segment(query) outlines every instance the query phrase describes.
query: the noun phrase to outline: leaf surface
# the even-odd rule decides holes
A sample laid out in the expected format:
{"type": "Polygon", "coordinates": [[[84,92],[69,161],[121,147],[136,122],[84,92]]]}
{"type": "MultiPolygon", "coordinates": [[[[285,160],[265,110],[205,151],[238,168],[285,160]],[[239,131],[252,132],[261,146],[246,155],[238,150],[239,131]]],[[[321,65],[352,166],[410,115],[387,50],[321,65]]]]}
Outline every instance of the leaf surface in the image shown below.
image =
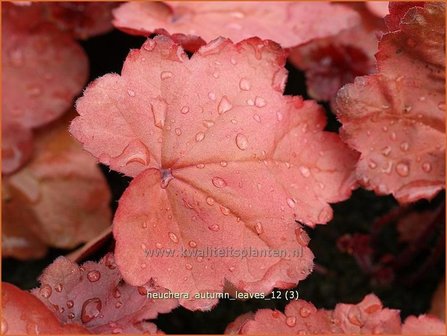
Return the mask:
{"type": "Polygon", "coordinates": [[[62,323],[71,323],[79,325],[94,333],[114,334],[119,333],[154,333],[159,332],[154,324],[144,321],[151,319],[155,319],[159,313],[167,313],[178,305],[177,299],[153,299],[147,298],[147,292],[167,292],[162,288],[157,288],[150,284],[136,288],[124,283],[114,260],[113,254],[109,253],[98,262],[87,262],[80,266],[63,257],[57,258],[43,273],[40,278],[41,286],[31,292],[39,299],[55,314],[62,323]]]}
{"type": "Polygon", "coordinates": [[[225,39],[218,39],[203,47],[189,59],[180,47],[167,37],[161,36],[146,42],[140,50],[133,50],[126,60],[121,75],[109,74],[93,82],[77,102],[78,118],[73,121],[70,131],[90,152],[112,168],[135,178],[122,197],[114,221],[114,235],[117,242],[115,253],[118,265],[126,281],[134,285],[144,284],[152,278],[161,286],[176,292],[191,294],[180,303],[192,308],[208,309],[216,300],[192,302],[196,293],[223,291],[224,279],[247,291],[269,291],[274,287],[290,287],[306,277],[312,267],[312,254],[307,247],[308,237],[296,220],[311,226],[329,221],[333,215],[329,204],[347,198],[354,186],[351,170],[358,156],[346,148],[335,133],[322,132],[326,122],[323,110],[313,102],[283,95],[286,73],[284,67],[285,54],[275,43],[254,38],[235,44],[225,39]],[[238,257],[225,252],[223,257],[209,255],[208,248],[232,250],[242,255],[243,250],[269,251],[282,249],[283,256],[238,257]],[[168,251],[175,255],[159,255],[168,251]],[[190,255],[181,254],[186,249],[190,255]]]}
{"type": "Polygon", "coordinates": [[[347,7],[323,2],[316,3],[306,2],[263,2],[262,7],[256,2],[236,2],[232,1],[220,2],[188,2],[166,2],[162,3],[148,2],[127,2],[114,11],[114,26],[124,31],[147,36],[151,33],[164,34],[170,34],[172,38],[183,45],[187,50],[194,51],[204,44],[220,36],[227,37],[236,42],[255,36],[275,41],[285,48],[303,44],[313,39],[332,35],[355,24],[358,18],[355,12],[347,7]],[[319,24],[322,20],[326,20],[324,25],[319,24]]]}
{"type": "Polygon", "coordinates": [[[445,35],[445,5],[440,3],[427,3],[424,8],[414,7],[408,10],[401,20],[399,29],[385,34],[380,42],[377,57],[379,74],[357,78],[353,84],[348,84],[339,91],[337,101],[338,116],[343,124],[342,136],[347,143],[362,154],[357,167],[357,177],[367,189],[371,189],[380,194],[392,194],[402,203],[412,202],[422,198],[430,199],[440,190],[444,188],[445,180],[445,35]]]}

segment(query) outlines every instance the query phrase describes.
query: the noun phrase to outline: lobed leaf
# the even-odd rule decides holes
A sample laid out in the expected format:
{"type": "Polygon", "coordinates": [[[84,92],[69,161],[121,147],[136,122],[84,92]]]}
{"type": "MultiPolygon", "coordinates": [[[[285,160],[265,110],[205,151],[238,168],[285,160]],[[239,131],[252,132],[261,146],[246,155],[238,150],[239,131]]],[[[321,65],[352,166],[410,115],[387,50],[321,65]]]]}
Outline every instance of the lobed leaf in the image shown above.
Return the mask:
{"type": "MultiPolygon", "coordinates": [[[[343,124],[342,137],[350,146],[360,152],[361,156],[357,168],[357,176],[363,185],[379,194],[392,194],[402,203],[412,202],[422,198],[430,199],[440,190],[444,188],[445,180],[445,56],[445,6],[441,3],[428,3],[423,7],[414,7],[408,10],[400,21],[399,29],[385,34],[380,42],[377,57],[379,74],[357,78],[353,84],[348,84],[339,91],[336,104],[340,120],[343,124]]],[[[397,15],[392,9],[390,16],[397,15]]]]}
{"type": "Polygon", "coordinates": [[[56,124],[41,130],[37,135],[36,139],[34,156],[27,166],[15,173],[3,179],[2,184],[4,189],[2,221],[3,225],[2,238],[2,251],[4,256],[13,256],[24,259],[41,257],[45,250],[45,245],[61,248],[73,248],[81,242],[86,242],[98,234],[110,224],[111,213],[109,207],[110,194],[106,182],[95,161],[89,154],[82,151],[78,144],[72,139],[67,131],[67,121],[56,124]]]}
{"type": "Polygon", "coordinates": [[[192,309],[209,309],[217,300],[193,300],[198,293],[222,292],[225,278],[240,290],[269,292],[273,287],[290,287],[306,277],[312,267],[312,254],[307,247],[308,237],[294,219],[310,225],[329,222],[333,212],[328,203],[340,201],[348,197],[354,185],[352,169],[357,157],[344,146],[336,134],[323,132],[326,121],[323,110],[313,102],[294,97],[283,97],[286,74],[284,67],[285,53],[274,43],[254,38],[235,44],[228,40],[220,38],[203,47],[189,59],[180,47],[169,38],[160,36],[146,42],[141,49],[131,51],[123,67],[121,75],[109,74],[91,83],[77,103],[78,117],[72,122],[71,133],[102,162],[123,173],[135,177],[121,199],[114,221],[115,255],[124,279],[132,285],[141,285],[153,279],[159,285],[175,292],[191,294],[179,301],[192,309]],[[283,250],[285,255],[244,258],[232,256],[214,257],[202,255],[209,247],[239,251],[250,248],[263,251],[283,250]],[[178,252],[190,249],[191,256],[150,254],[171,251],[178,252]]]}
{"type": "Polygon", "coordinates": [[[41,286],[31,292],[39,299],[55,314],[62,323],[72,323],[80,326],[95,334],[138,333],[147,333],[154,334],[159,332],[154,324],[144,320],[155,319],[159,313],[167,313],[178,305],[177,299],[151,299],[147,297],[147,292],[167,292],[163,289],[150,284],[140,287],[134,287],[127,284],[123,281],[114,260],[113,254],[109,253],[98,262],[87,262],[80,266],[63,257],[57,258],[43,273],[40,278],[41,286]]]}
{"type": "Polygon", "coordinates": [[[379,299],[375,295],[369,294],[359,304],[337,304],[334,310],[317,309],[314,305],[303,300],[292,301],[286,307],[284,313],[267,309],[258,310],[255,314],[249,313],[238,318],[227,327],[225,334],[345,334],[412,334],[445,334],[445,324],[436,318],[423,315],[417,318],[413,316],[409,317],[402,326],[399,315],[399,311],[383,307],[379,299]]]}
{"type": "Polygon", "coordinates": [[[87,330],[79,326],[71,324],[63,325],[59,322],[55,315],[47,309],[43,303],[29,293],[18,288],[8,283],[2,282],[2,314],[1,329],[2,335],[25,335],[48,334],[54,334],[58,335],[65,334],[89,334],[87,330]]]}
{"type": "Polygon", "coordinates": [[[313,3],[309,2],[263,2],[261,7],[258,2],[236,2],[232,1],[218,2],[127,2],[114,11],[114,26],[128,33],[147,36],[152,33],[170,35],[174,41],[181,43],[186,50],[195,51],[201,46],[220,36],[227,37],[236,42],[256,36],[262,39],[269,39],[278,43],[283,47],[291,47],[303,44],[314,39],[333,35],[342,30],[352,26],[357,22],[358,18],[354,11],[344,6],[331,4],[326,2],[313,3]],[[319,24],[324,19],[325,25],[319,24]]]}

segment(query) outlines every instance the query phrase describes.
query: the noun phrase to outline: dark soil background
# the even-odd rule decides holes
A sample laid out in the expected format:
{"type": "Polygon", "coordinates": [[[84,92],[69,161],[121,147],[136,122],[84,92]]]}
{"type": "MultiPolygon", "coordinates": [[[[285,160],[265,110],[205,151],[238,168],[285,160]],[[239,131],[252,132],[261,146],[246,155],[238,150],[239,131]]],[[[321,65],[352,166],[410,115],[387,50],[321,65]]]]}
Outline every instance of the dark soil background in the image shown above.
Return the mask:
{"type": "MultiPolygon", "coordinates": [[[[319,308],[333,308],[337,302],[357,303],[367,294],[373,292],[381,298],[385,306],[402,310],[402,317],[412,314],[421,314],[429,310],[432,295],[445,272],[444,251],[441,257],[433,257],[434,249],[438,242],[444,243],[445,212],[436,228],[433,236],[428,244],[413,247],[415,251],[407,264],[399,269],[384,269],[373,276],[364,272],[358,265],[352,255],[342,252],[337,246],[337,241],[342,235],[358,233],[367,234],[371,232],[373,223],[381,219],[391,211],[400,207],[392,197],[379,197],[366,190],[357,189],[348,201],[334,205],[334,219],[327,225],[322,225],[307,230],[311,238],[310,247],[316,257],[317,270],[298,286],[300,298],[311,301],[319,308]],[[416,272],[425,261],[429,266],[417,276],[416,272]],[[415,279],[410,278],[416,274],[415,279]]],[[[182,308],[178,308],[169,314],[160,315],[156,323],[160,329],[167,333],[185,334],[200,333],[214,334],[223,332],[227,324],[243,313],[263,308],[274,308],[282,310],[287,303],[285,300],[258,300],[236,301],[222,300],[214,310],[207,312],[192,312],[182,308]]],[[[130,36],[115,30],[107,34],[81,42],[90,59],[91,74],[90,81],[109,72],[119,73],[124,60],[130,48],[139,48],[145,38],[130,36]]],[[[14,283],[22,289],[29,289],[38,286],[37,278],[44,268],[58,256],[66,254],[70,251],[52,249],[45,259],[33,261],[19,261],[9,258],[3,260],[2,275],[3,281],[14,283]]],[[[377,259],[386,254],[398,254],[406,247],[397,242],[396,220],[385,223],[375,244],[377,259]]],[[[101,167],[109,182],[113,197],[111,207],[115,210],[119,197],[127,186],[130,180],[117,173],[109,171],[108,167],[101,167]]],[[[286,94],[302,95],[307,98],[304,74],[288,64],[289,78],[286,89],[286,94]]],[[[443,193],[430,202],[423,201],[411,206],[418,210],[442,208],[445,203],[445,194],[443,193]]],[[[340,126],[326,104],[328,119],[328,130],[335,131],[340,126]]],[[[92,259],[99,259],[104,251],[99,251],[92,259]]]]}

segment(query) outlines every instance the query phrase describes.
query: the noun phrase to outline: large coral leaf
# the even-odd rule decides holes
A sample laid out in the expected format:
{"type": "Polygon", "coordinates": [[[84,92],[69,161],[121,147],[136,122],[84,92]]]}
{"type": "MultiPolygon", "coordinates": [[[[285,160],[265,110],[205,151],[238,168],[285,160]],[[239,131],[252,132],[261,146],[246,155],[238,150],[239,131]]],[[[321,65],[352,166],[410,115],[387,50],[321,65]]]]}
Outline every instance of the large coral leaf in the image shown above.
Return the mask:
{"type": "Polygon", "coordinates": [[[348,84],[339,91],[337,101],[338,116],[343,124],[342,134],[347,143],[360,152],[361,156],[357,169],[358,178],[368,189],[372,189],[381,194],[392,194],[401,202],[410,202],[423,198],[432,198],[445,185],[445,82],[445,6],[441,3],[428,3],[423,7],[416,7],[409,9],[400,21],[399,29],[385,35],[380,42],[377,58],[379,74],[357,78],[353,84],[348,84]]]}
{"type": "MultiPolygon", "coordinates": [[[[194,294],[201,292],[221,292],[226,278],[240,289],[252,291],[268,291],[275,287],[292,286],[307,275],[312,266],[312,255],[307,247],[308,237],[293,219],[312,225],[331,220],[332,211],[328,203],[348,198],[353,185],[351,169],[356,159],[335,134],[322,131],[326,123],[323,111],[314,103],[282,95],[286,76],[283,51],[274,43],[257,39],[246,40],[236,45],[225,39],[218,39],[203,47],[189,59],[180,47],[168,38],[162,36],[146,42],[141,49],[132,51],[125,62],[121,75],[106,75],[90,85],[76,104],[80,116],[72,122],[71,132],[101,161],[130,176],[136,176],[120,201],[114,222],[117,262],[127,282],[139,286],[154,278],[159,285],[176,292],[194,294]],[[242,258],[232,255],[221,256],[197,255],[212,247],[237,251],[250,248],[265,251],[282,250],[290,255],[242,258]],[[170,248],[176,255],[166,256],[151,253],[163,253],[170,248]],[[180,255],[182,248],[196,254],[192,256],[180,255]]],[[[207,308],[216,300],[193,302],[183,299],[181,303],[197,308],[207,308]]]]}
{"type": "Polygon", "coordinates": [[[226,330],[226,334],[399,334],[403,333],[426,334],[443,334],[445,330],[444,323],[434,317],[422,316],[418,318],[411,315],[402,326],[398,310],[383,308],[379,299],[375,295],[369,294],[359,304],[337,304],[334,310],[317,309],[314,305],[303,300],[293,301],[286,306],[284,314],[280,312],[267,309],[260,310],[254,314],[250,313],[242,316],[229,325],[226,330]]]}
{"type": "Polygon", "coordinates": [[[3,208],[2,219],[3,227],[2,238],[4,254],[21,258],[38,257],[42,254],[37,251],[32,252],[32,247],[43,243],[47,245],[62,248],[71,248],[94,237],[110,224],[111,220],[109,205],[110,195],[105,180],[92,157],[83,151],[77,143],[72,139],[67,131],[67,120],[43,129],[37,134],[35,155],[28,165],[16,173],[4,178],[3,183],[6,192],[3,196],[3,208]]]}
{"type": "Polygon", "coordinates": [[[255,36],[276,41],[284,47],[290,47],[303,44],[313,39],[332,35],[355,24],[358,18],[355,12],[347,7],[323,2],[314,3],[308,2],[265,2],[261,5],[257,2],[167,2],[163,3],[147,2],[128,2],[114,11],[114,25],[118,28],[131,33],[146,35],[153,33],[170,33],[175,41],[182,42],[186,49],[194,51],[201,45],[220,36],[228,37],[236,42],[255,36]],[[325,25],[319,24],[324,19],[325,25]]]}
{"type": "Polygon", "coordinates": [[[87,330],[77,325],[69,324],[62,326],[54,314],[44,306],[45,305],[32,295],[8,283],[2,283],[1,294],[2,292],[2,308],[1,335],[25,335],[48,334],[88,334],[87,330]]]}
{"type": "Polygon", "coordinates": [[[165,289],[148,284],[137,288],[124,283],[114,260],[113,254],[109,253],[98,262],[87,262],[80,266],[63,257],[56,259],[43,273],[40,278],[41,286],[31,292],[37,297],[55,314],[62,323],[71,323],[79,325],[94,333],[114,334],[119,333],[154,333],[158,331],[155,325],[144,320],[155,319],[159,313],[167,313],[178,305],[178,301],[174,299],[154,299],[148,298],[147,293],[166,293],[165,289]]]}
{"type": "Polygon", "coordinates": [[[41,21],[38,12],[9,4],[2,4],[2,32],[3,36],[2,45],[2,111],[4,120],[10,120],[29,128],[41,126],[57,118],[69,108],[75,95],[80,91],[87,78],[88,66],[86,57],[81,47],[72,39],[70,35],[62,32],[50,24],[41,21]]]}

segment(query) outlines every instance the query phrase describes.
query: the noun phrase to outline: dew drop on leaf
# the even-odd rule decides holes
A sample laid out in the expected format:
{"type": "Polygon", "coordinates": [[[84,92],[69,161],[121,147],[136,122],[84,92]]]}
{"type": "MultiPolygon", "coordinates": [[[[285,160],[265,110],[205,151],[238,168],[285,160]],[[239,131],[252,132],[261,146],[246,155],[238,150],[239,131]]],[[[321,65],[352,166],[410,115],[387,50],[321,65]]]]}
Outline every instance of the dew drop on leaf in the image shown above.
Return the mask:
{"type": "Polygon", "coordinates": [[[213,177],[212,180],[213,185],[218,188],[221,188],[226,186],[226,181],[219,177],[213,177]]]}
{"type": "Polygon", "coordinates": [[[296,324],[296,317],[292,316],[290,316],[286,318],[286,322],[287,326],[292,327],[294,327],[296,324]]]}
{"type": "Polygon", "coordinates": [[[232,107],[233,107],[231,103],[226,96],[223,96],[223,97],[220,102],[218,106],[218,113],[221,114],[226,112],[232,109],[232,107]]]}
{"type": "Polygon", "coordinates": [[[247,79],[243,78],[242,78],[239,83],[239,88],[243,91],[249,91],[251,87],[251,85],[249,81],[247,79]]]}
{"type": "Polygon", "coordinates": [[[90,282],[94,282],[98,281],[101,277],[101,275],[99,271],[93,270],[95,271],[92,271],[88,272],[87,277],[90,282]]]}
{"type": "Polygon", "coordinates": [[[178,243],[179,240],[176,234],[172,232],[171,232],[168,234],[171,241],[175,243],[178,243]]]}
{"type": "Polygon", "coordinates": [[[403,162],[401,162],[396,165],[396,171],[400,176],[405,177],[409,175],[409,173],[410,169],[408,164],[403,162]]]}
{"type": "Polygon", "coordinates": [[[160,77],[162,81],[163,80],[169,79],[173,77],[173,73],[169,71],[164,71],[160,73],[160,77]]]}
{"type": "Polygon", "coordinates": [[[102,308],[102,303],[100,299],[98,298],[91,298],[84,302],[81,312],[81,320],[83,323],[87,323],[99,316],[100,313],[102,308]]]}
{"type": "Polygon", "coordinates": [[[428,162],[426,162],[422,164],[422,170],[427,173],[429,173],[432,169],[432,167],[430,163],[428,162]]]}
{"type": "Polygon", "coordinates": [[[237,147],[241,150],[245,150],[247,149],[249,144],[248,141],[247,137],[243,134],[239,133],[236,137],[236,143],[237,147]]]}
{"type": "Polygon", "coordinates": [[[40,288],[39,293],[42,297],[47,298],[49,298],[51,296],[52,292],[52,290],[50,286],[46,284],[40,288]]]}
{"type": "Polygon", "coordinates": [[[218,230],[219,232],[220,227],[219,229],[219,225],[215,224],[213,224],[208,227],[211,231],[217,232],[218,230]]]}

